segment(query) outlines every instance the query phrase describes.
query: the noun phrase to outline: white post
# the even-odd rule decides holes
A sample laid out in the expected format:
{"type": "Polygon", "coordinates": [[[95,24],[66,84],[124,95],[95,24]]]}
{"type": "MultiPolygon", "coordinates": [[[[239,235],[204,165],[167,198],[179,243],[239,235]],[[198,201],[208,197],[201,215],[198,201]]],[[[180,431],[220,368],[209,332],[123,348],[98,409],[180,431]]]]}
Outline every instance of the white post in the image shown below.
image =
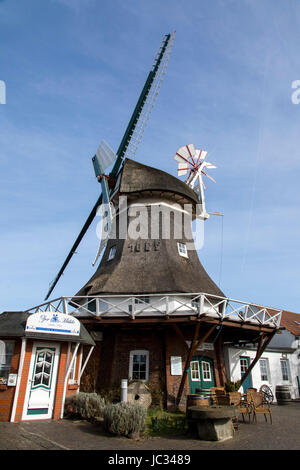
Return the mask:
{"type": "Polygon", "coordinates": [[[128,380],[126,379],[122,379],[121,384],[121,402],[127,402],[127,396],[128,380]]]}

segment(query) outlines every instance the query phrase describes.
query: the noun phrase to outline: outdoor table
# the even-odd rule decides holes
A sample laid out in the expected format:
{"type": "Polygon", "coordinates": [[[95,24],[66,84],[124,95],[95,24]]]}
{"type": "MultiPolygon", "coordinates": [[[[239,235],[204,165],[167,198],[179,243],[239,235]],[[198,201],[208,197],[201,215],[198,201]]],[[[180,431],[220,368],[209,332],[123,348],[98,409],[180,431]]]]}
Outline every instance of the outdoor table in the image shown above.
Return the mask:
{"type": "Polygon", "coordinates": [[[189,420],[197,425],[198,438],[202,440],[223,440],[233,438],[234,430],[232,419],[237,414],[237,410],[235,406],[228,406],[214,405],[212,406],[193,406],[188,408],[189,412],[189,420]]]}

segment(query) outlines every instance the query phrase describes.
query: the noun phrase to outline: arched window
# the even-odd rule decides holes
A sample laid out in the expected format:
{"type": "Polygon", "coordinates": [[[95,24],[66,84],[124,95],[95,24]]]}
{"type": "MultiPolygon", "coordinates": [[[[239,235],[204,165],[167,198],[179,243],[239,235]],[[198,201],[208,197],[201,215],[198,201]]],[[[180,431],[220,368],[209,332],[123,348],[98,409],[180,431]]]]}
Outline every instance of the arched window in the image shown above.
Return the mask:
{"type": "Polygon", "coordinates": [[[130,350],[129,373],[129,380],[143,380],[148,381],[149,377],[149,351],[145,350],[130,350]]]}

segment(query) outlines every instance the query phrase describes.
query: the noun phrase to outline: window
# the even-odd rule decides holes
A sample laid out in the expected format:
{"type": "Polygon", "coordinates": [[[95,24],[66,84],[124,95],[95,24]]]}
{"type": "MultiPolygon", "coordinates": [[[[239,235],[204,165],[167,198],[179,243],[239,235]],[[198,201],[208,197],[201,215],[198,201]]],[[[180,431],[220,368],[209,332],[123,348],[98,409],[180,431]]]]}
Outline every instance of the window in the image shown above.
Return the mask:
{"type": "Polygon", "coordinates": [[[246,373],[246,372],[248,368],[248,362],[247,358],[240,358],[240,362],[241,374],[246,373]]]}
{"type": "Polygon", "coordinates": [[[114,247],[113,245],[110,249],[107,260],[109,261],[111,260],[115,257],[116,251],[116,244],[114,247]]]}
{"type": "Polygon", "coordinates": [[[194,381],[199,381],[200,379],[200,375],[199,362],[197,361],[191,361],[190,366],[191,376],[191,380],[194,381]]]}
{"type": "Polygon", "coordinates": [[[177,243],[177,244],[179,255],[184,257],[188,258],[188,254],[186,244],[182,243],[177,243]]]}
{"type": "MultiPolygon", "coordinates": [[[[75,383],[75,379],[76,365],[77,358],[76,356],[72,366],[70,370],[69,377],[69,383],[75,383]]],[[[69,360],[71,363],[76,346],[76,344],[72,344],[71,347],[70,355],[69,360]]]]}
{"type": "Polygon", "coordinates": [[[12,357],[14,349],[14,341],[8,341],[0,340],[0,384],[7,384],[8,378],[10,372],[11,364],[12,357]]]}
{"type": "Polygon", "coordinates": [[[284,359],[283,359],[279,362],[281,362],[282,380],[288,381],[289,379],[288,362],[288,360],[284,359]]]}
{"type": "MultiPolygon", "coordinates": [[[[139,297],[134,299],[134,304],[137,305],[141,305],[140,309],[144,307],[142,306],[145,306],[145,304],[150,304],[150,297],[148,296],[139,296],[139,297]]],[[[133,305],[131,303],[129,306],[128,304],[128,309],[129,313],[132,313],[133,309],[133,305]]]]}
{"type": "Polygon", "coordinates": [[[268,360],[266,359],[260,359],[259,363],[260,365],[261,380],[263,381],[267,381],[269,380],[268,375],[268,360]]]}
{"type": "Polygon", "coordinates": [[[135,350],[130,352],[129,376],[130,379],[135,380],[143,380],[148,381],[149,375],[149,351],[143,350],[135,350]]]}
{"type": "Polygon", "coordinates": [[[202,369],[203,381],[211,381],[212,379],[211,374],[211,370],[210,363],[208,362],[202,361],[202,369]]]}

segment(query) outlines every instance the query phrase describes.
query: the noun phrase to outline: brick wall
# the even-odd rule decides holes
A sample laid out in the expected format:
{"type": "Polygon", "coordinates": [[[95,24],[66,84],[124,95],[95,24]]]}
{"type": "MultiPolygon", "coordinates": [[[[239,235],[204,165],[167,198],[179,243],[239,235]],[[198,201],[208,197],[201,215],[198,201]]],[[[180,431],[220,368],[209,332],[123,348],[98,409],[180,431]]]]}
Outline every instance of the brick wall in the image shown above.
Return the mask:
{"type": "Polygon", "coordinates": [[[31,357],[33,342],[32,340],[27,340],[24,359],[23,366],[23,370],[20,383],[19,393],[15,416],[15,422],[21,421],[22,419],[23,407],[26,391],[28,379],[31,357]]]}

